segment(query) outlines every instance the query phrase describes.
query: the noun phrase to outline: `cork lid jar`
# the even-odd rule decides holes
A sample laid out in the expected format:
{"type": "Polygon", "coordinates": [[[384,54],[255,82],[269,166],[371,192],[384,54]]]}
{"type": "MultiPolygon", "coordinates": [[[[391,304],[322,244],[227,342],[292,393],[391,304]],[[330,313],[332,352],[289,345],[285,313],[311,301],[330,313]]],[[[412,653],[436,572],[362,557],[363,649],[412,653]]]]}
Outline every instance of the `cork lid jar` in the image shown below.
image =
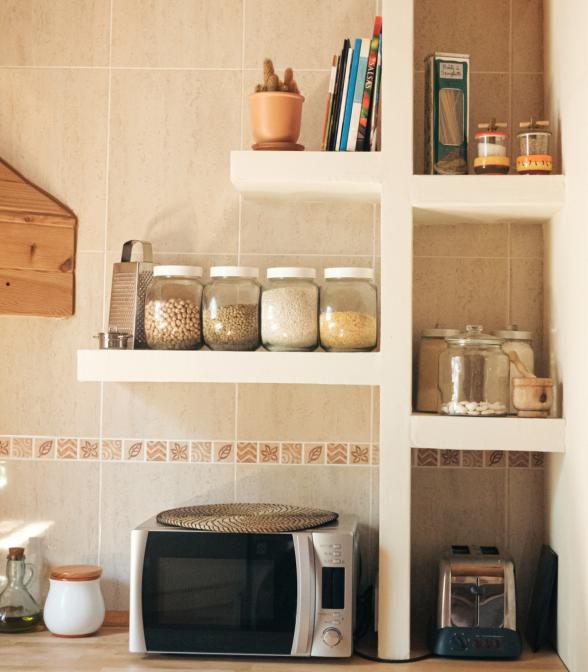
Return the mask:
{"type": "Polygon", "coordinates": [[[99,579],[102,573],[102,569],[99,565],[76,564],[74,565],[67,565],[55,567],[51,572],[50,578],[54,580],[67,581],[89,581],[99,579]]]}

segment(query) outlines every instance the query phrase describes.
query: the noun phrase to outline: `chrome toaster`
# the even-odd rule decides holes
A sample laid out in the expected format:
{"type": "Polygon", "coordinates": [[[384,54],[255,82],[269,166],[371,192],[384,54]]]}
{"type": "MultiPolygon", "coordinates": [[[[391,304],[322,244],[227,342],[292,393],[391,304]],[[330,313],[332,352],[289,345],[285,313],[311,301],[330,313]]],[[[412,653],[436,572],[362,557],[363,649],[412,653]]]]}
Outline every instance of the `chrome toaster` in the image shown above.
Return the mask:
{"type": "Polygon", "coordinates": [[[516,623],[515,569],[512,557],[502,553],[494,546],[477,546],[455,545],[442,555],[439,570],[439,586],[437,624],[434,641],[434,653],[441,656],[465,658],[516,658],[521,654],[522,642],[516,623]]]}

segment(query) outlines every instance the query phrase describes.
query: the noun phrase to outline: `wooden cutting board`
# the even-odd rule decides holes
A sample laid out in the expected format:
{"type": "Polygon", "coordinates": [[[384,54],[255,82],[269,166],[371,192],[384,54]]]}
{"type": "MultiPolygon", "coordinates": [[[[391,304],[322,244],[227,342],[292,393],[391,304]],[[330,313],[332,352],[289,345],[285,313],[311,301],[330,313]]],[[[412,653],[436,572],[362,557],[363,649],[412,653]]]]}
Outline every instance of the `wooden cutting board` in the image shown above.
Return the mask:
{"type": "Polygon", "coordinates": [[[71,210],[25,178],[0,158],[0,314],[64,317],[74,314],[75,282],[75,253],[77,218],[71,210]]]}

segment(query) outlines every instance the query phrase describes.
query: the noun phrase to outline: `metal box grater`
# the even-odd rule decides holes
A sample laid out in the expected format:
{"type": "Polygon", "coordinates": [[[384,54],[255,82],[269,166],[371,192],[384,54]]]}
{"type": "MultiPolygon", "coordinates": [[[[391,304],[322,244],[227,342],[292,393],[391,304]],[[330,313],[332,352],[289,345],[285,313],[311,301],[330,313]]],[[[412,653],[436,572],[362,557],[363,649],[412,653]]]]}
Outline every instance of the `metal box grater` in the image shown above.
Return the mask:
{"type": "Polygon", "coordinates": [[[147,347],[144,329],[144,312],[146,291],[153,274],[153,262],[152,247],[149,242],[135,240],[131,240],[124,243],[120,263],[113,264],[113,271],[108,330],[129,333],[133,334],[133,338],[129,340],[129,349],[143,349],[147,347]],[[135,245],[142,245],[142,261],[131,261],[132,252],[135,245]]]}

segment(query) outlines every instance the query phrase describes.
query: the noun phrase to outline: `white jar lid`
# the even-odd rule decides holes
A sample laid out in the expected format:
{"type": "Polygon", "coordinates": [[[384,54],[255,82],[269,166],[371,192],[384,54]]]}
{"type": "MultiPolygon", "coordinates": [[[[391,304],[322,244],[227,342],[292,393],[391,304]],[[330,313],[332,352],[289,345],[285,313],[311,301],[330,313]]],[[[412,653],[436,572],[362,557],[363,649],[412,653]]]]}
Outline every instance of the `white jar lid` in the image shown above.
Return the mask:
{"type": "Polygon", "coordinates": [[[324,279],[337,279],[350,278],[374,280],[374,271],[372,268],[360,267],[333,267],[324,269],[324,279]]]}
{"type": "Polygon", "coordinates": [[[257,279],[259,275],[259,269],[254,267],[238,266],[214,266],[210,268],[210,277],[215,278],[224,277],[229,278],[233,277],[252,278],[257,279]]]}
{"type": "Polygon", "coordinates": [[[156,265],[153,269],[153,276],[158,277],[166,276],[179,277],[191,277],[198,278],[202,277],[203,271],[202,267],[186,265],[156,265]]]}
{"type": "Polygon", "coordinates": [[[316,271],[314,268],[304,267],[272,267],[267,269],[267,279],[286,278],[297,278],[316,279],[316,271]]]}

